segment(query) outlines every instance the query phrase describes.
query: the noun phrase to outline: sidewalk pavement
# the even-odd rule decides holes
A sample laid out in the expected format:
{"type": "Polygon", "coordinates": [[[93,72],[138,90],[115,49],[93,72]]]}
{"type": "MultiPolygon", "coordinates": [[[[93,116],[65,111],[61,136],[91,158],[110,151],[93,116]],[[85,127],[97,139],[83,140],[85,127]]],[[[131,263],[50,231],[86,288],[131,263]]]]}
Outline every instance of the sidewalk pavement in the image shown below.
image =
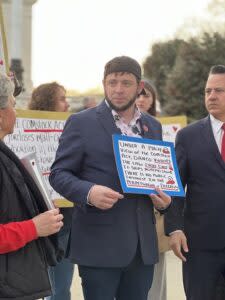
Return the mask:
{"type": "MultiPolygon", "coordinates": [[[[167,300],[185,300],[185,298],[182,283],[181,263],[178,259],[172,252],[173,251],[169,251],[166,255],[167,267],[167,300]]],[[[76,265],[74,277],[72,285],[72,300],[83,300],[80,278],[77,271],[77,267],[76,265]]],[[[156,299],[151,299],[154,300],[158,300],[156,299]]]]}

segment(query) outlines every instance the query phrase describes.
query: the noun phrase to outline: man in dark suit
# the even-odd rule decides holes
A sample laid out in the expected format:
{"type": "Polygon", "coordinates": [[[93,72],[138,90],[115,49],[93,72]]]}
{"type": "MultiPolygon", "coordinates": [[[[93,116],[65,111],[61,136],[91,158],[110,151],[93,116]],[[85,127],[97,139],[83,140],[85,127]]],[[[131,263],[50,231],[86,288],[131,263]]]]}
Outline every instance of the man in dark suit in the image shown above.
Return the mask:
{"type": "Polygon", "coordinates": [[[205,88],[205,106],[210,115],[205,118],[179,131],[176,141],[176,151],[179,168],[183,183],[186,188],[186,199],[174,198],[173,204],[167,215],[165,216],[166,232],[170,237],[170,243],[174,252],[183,262],[183,279],[185,292],[188,300],[216,300],[216,286],[221,275],[225,270],[225,219],[223,213],[225,210],[225,139],[223,125],[225,121],[225,66],[218,65],[211,68],[205,88]]]}
{"type": "Polygon", "coordinates": [[[134,59],[124,56],[113,58],[105,67],[103,83],[105,94],[105,99],[99,106],[77,113],[69,118],[62,134],[50,177],[50,181],[55,190],[68,199],[76,203],[74,210],[69,256],[72,261],[78,265],[85,300],[146,300],[151,285],[154,267],[158,259],[158,254],[153,205],[160,210],[165,208],[170,204],[171,198],[158,189],[158,195],[146,195],[124,194],[121,188],[114,157],[112,141],[112,135],[116,133],[161,140],[161,124],[152,117],[140,113],[135,105],[135,99],[142,88],[141,77],[141,67],[134,59]]]}

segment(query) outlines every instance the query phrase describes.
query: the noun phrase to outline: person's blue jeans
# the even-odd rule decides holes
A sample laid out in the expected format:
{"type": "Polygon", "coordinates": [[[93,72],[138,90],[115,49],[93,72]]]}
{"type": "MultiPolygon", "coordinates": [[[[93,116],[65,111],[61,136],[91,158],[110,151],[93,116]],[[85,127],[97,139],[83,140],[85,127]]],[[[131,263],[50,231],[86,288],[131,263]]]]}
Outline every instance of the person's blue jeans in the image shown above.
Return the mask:
{"type": "MultiPolygon", "coordinates": [[[[49,267],[49,273],[52,289],[53,295],[45,298],[45,300],[71,300],[71,294],[70,289],[73,277],[74,269],[74,264],[70,262],[70,260],[64,257],[61,262],[54,267],[49,267]]],[[[68,243],[70,234],[72,214],[72,209],[68,208],[63,208],[65,209],[60,209],[64,216],[63,223],[64,221],[64,225],[58,235],[59,241],[60,246],[67,252],[68,243]]]]}
{"type": "Polygon", "coordinates": [[[48,300],[70,300],[71,298],[71,294],[70,289],[72,281],[74,269],[74,264],[70,262],[67,258],[63,258],[61,262],[54,267],[49,268],[49,273],[52,287],[53,295],[46,298],[48,300]]]}

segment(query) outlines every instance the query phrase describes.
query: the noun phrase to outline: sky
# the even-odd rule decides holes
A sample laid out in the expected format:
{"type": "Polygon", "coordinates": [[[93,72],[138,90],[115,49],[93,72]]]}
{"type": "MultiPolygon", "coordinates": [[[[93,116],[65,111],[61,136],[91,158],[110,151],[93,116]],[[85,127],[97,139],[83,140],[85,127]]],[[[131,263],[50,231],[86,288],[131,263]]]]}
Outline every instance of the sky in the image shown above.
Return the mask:
{"type": "Polygon", "coordinates": [[[183,24],[186,18],[190,18],[194,16],[203,16],[206,8],[210,0],[115,0],[39,0],[33,5],[32,54],[32,78],[34,86],[47,82],[55,80],[62,84],[68,89],[72,89],[81,91],[101,86],[102,77],[105,63],[115,56],[126,55],[133,57],[141,64],[150,53],[151,45],[155,42],[172,38],[177,29],[183,24]]]}

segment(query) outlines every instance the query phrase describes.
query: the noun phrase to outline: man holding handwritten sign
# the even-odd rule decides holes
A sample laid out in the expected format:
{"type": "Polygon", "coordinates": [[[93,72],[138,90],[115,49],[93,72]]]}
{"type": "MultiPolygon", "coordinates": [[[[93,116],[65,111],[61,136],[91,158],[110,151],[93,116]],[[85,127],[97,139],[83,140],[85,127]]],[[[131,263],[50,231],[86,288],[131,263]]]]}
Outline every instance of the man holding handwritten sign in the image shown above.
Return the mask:
{"type": "Polygon", "coordinates": [[[54,189],[66,198],[76,203],[74,210],[69,258],[78,265],[82,281],[83,291],[86,300],[109,300],[113,299],[122,300],[146,300],[148,292],[151,286],[154,266],[158,259],[158,251],[153,206],[163,211],[170,205],[171,197],[156,187],[150,196],[134,193],[124,193],[121,186],[113,152],[112,135],[117,134],[156,140],[162,140],[162,131],[160,123],[152,117],[139,112],[135,105],[135,99],[142,89],[141,74],[141,67],[135,60],[129,57],[123,56],[114,58],[106,64],[105,69],[103,83],[105,94],[105,100],[98,106],[73,115],[68,120],[60,139],[59,146],[50,176],[50,182],[54,189]]]}

